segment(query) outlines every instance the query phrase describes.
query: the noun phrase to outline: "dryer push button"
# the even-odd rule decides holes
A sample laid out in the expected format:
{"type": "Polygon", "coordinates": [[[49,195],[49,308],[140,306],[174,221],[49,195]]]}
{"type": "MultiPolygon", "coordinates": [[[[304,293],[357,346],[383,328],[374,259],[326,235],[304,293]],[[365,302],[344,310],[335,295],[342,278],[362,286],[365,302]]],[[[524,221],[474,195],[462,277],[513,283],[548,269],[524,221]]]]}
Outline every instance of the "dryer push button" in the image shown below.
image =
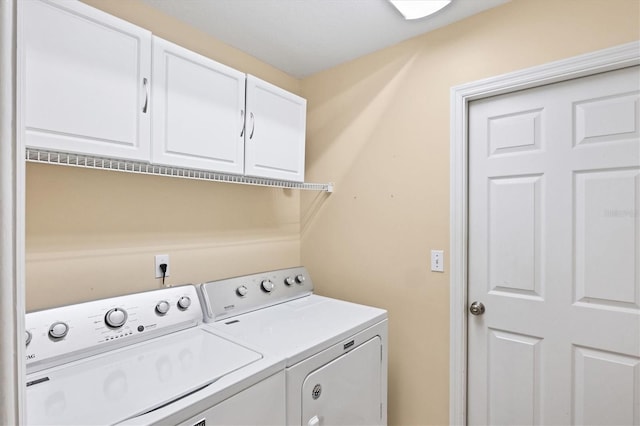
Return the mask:
{"type": "Polygon", "coordinates": [[[261,284],[262,289],[266,292],[269,293],[273,291],[275,286],[270,280],[263,280],[261,284]]]}
{"type": "Polygon", "coordinates": [[[186,310],[191,305],[191,301],[190,297],[186,296],[184,296],[180,298],[177,303],[178,308],[182,310],[186,310]]]}

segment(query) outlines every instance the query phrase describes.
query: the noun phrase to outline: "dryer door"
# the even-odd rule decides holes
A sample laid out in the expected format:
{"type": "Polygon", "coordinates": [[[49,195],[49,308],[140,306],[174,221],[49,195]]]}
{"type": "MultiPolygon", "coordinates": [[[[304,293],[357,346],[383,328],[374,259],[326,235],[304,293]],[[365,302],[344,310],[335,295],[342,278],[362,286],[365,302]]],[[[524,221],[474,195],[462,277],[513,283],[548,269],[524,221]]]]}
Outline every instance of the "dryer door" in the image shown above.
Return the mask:
{"type": "Polygon", "coordinates": [[[381,381],[382,377],[381,344],[381,337],[374,337],[351,351],[310,373],[305,379],[302,389],[302,425],[308,426],[335,425],[380,425],[382,421],[381,381]]]}

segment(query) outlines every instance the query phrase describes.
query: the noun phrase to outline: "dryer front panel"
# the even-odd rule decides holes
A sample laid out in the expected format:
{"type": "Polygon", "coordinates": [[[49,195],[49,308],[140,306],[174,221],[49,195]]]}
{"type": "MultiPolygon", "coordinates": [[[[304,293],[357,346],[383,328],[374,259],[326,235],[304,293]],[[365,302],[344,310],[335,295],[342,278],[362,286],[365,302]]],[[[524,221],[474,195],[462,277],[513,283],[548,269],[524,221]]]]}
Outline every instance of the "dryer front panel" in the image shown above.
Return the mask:
{"type": "Polygon", "coordinates": [[[383,365],[381,357],[382,342],[380,337],[376,336],[368,340],[359,346],[327,364],[311,372],[305,379],[302,385],[302,413],[301,424],[311,426],[332,425],[336,426],[379,425],[383,423],[381,385],[383,365]]]}

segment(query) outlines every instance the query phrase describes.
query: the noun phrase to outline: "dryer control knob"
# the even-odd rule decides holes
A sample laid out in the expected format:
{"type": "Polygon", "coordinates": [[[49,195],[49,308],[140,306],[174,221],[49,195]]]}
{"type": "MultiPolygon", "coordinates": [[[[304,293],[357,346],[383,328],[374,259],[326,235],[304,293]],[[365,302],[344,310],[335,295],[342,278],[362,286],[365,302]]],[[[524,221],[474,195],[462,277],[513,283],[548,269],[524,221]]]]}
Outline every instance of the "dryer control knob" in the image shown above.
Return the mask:
{"type": "Polygon", "coordinates": [[[165,300],[163,300],[158,302],[155,308],[156,312],[160,315],[165,315],[168,311],[170,308],[170,303],[165,300]]]}
{"type": "Polygon", "coordinates": [[[112,328],[118,328],[123,326],[126,322],[128,317],[127,313],[124,309],[118,308],[113,308],[106,313],[104,320],[107,325],[112,328]]]}
{"type": "Polygon", "coordinates": [[[289,286],[293,285],[295,281],[293,277],[289,276],[287,277],[286,277],[284,281],[287,286],[289,286]]]}
{"type": "Polygon", "coordinates": [[[236,290],[237,295],[241,297],[247,296],[246,295],[248,291],[247,287],[243,285],[240,285],[236,290]]]}
{"type": "Polygon", "coordinates": [[[274,290],[275,285],[269,280],[263,280],[261,284],[262,289],[266,292],[269,293],[274,290]]]}
{"type": "Polygon", "coordinates": [[[301,274],[298,274],[295,279],[298,284],[303,284],[305,280],[305,276],[301,274]]]}
{"type": "Polygon", "coordinates": [[[191,300],[188,296],[184,296],[180,298],[177,303],[178,308],[182,310],[185,310],[189,308],[191,304],[191,300]]]}
{"type": "Polygon", "coordinates": [[[59,339],[64,337],[68,334],[69,328],[67,324],[63,322],[55,322],[50,326],[49,331],[49,336],[55,339],[59,339]]]}
{"type": "Polygon", "coordinates": [[[26,340],[25,346],[28,346],[32,338],[32,334],[28,331],[25,331],[25,342],[26,340]]]}

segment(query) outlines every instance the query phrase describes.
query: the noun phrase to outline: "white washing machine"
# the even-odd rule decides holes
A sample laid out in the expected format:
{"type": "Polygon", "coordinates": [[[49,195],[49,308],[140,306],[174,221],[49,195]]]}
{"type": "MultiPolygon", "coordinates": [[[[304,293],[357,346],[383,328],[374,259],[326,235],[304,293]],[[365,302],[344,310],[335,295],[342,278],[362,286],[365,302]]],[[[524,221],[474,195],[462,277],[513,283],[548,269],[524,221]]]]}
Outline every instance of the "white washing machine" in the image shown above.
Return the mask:
{"type": "Polygon", "coordinates": [[[383,425],[387,423],[387,359],[388,337],[387,312],[381,309],[314,295],[312,282],[305,268],[298,267],[209,282],[199,285],[206,321],[216,334],[230,339],[240,344],[258,348],[262,352],[286,359],[286,424],[291,425],[383,425]]]}
{"type": "Polygon", "coordinates": [[[27,374],[26,407],[26,425],[90,425],[137,424],[232,425],[263,424],[280,425],[285,422],[284,380],[284,359],[264,354],[214,334],[202,326],[202,312],[195,287],[188,285],[100,300],[26,314],[27,374]],[[242,409],[249,403],[253,410],[242,409]]]}

